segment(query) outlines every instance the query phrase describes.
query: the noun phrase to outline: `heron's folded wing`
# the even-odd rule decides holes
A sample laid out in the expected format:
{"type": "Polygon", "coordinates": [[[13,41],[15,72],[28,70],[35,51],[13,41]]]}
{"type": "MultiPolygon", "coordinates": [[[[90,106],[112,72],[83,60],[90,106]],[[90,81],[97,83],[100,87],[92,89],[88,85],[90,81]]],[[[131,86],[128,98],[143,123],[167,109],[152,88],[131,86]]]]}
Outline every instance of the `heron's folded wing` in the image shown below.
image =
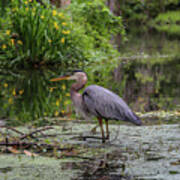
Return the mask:
{"type": "Polygon", "coordinates": [[[99,116],[108,119],[122,119],[123,121],[124,114],[125,112],[123,111],[129,109],[129,108],[126,104],[120,97],[108,90],[102,87],[95,85],[91,85],[86,88],[83,94],[83,101],[87,108],[90,113],[96,116],[99,116]]]}

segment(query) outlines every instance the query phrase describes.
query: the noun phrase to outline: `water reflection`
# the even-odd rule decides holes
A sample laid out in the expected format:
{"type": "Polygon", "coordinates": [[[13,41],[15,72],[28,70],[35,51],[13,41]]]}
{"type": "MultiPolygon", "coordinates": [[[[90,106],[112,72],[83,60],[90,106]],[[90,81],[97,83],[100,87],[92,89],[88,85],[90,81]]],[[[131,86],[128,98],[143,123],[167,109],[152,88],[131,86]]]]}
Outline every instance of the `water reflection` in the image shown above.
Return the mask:
{"type": "Polygon", "coordinates": [[[65,108],[70,102],[69,98],[69,94],[67,91],[67,86],[66,82],[50,83],[49,79],[58,74],[51,71],[29,70],[25,71],[17,77],[18,76],[1,76],[0,78],[2,83],[0,95],[1,106],[0,117],[8,117],[14,119],[19,119],[24,122],[46,116],[54,116],[63,115],[66,109],[65,108]]]}

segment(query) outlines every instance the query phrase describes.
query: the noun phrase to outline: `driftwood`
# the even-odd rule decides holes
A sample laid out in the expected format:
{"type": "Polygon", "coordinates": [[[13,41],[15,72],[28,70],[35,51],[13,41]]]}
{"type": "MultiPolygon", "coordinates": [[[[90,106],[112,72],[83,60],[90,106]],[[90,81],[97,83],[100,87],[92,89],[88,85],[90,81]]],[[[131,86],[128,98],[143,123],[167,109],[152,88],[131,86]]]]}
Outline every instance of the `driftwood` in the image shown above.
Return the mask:
{"type": "Polygon", "coordinates": [[[0,128],[5,128],[13,131],[17,133],[18,134],[23,135],[25,134],[16,129],[11,127],[5,126],[0,126],[0,128]]]}
{"type": "Polygon", "coordinates": [[[26,138],[31,137],[35,134],[46,130],[52,129],[54,128],[49,126],[47,127],[46,127],[39,129],[27,134],[25,134],[19,138],[22,140],[26,138]]]}
{"type": "Polygon", "coordinates": [[[38,133],[44,131],[51,129],[52,129],[54,128],[49,126],[45,127],[44,127],[40,129],[38,129],[27,134],[24,133],[14,128],[6,126],[0,126],[0,128],[5,128],[9,130],[13,131],[20,135],[21,135],[20,140],[21,140],[25,139],[29,137],[33,138],[33,135],[38,133]]]}
{"type": "Polygon", "coordinates": [[[37,146],[42,148],[46,148],[47,150],[51,150],[55,149],[63,151],[69,151],[73,150],[73,147],[67,148],[60,148],[59,146],[51,144],[43,143],[27,142],[22,142],[18,141],[14,142],[9,142],[7,139],[6,141],[2,141],[0,142],[0,146],[4,146],[8,147],[11,146],[15,146],[19,148],[25,148],[25,149],[35,146],[37,146]]]}
{"type": "Polygon", "coordinates": [[[5,136],[4,140],[2,141],[0,141],[0,146],[5,146],[7,150],[7,147],[16,147],[18,149],[27,149],[35,147],[39,149],[38,150],[46,149],[47,150],[52,150],[54,149],[62,151],[72,151],[73,147],[64,148],[60,148],[60,145],[56,144],[53,144],[45,143],[41,141],[39,141],[38,137],[36,137],[32,136],[38,133],[42,133],[44,131],[51,129],[53,129],[53,127],[49,126],[34,130],[34,131],[27,133],[26,134],[14,128],[5,126],[1,126],[0,128],[5,128],[9,130],[11,130],[15,132],[19,135],[22,135],[19,137],[14,137],[5,136]],[[26,141],[24,140],[27,139],[26,141]],[[37,142],[34,142],[35,141],[37,142]]]}
{"type": "Polygon", "coordinates": [[[93,160],[94,162],[95,158],[88,157],[76,155],[64,155],[64,153],[61,157],[71,158],[75,158],[89,160],[93,160]]]}
{"type": "MultiPolygon", "coordinates": [[[[98,139],[103,140],[103,138],[98,136],[78,136],[70,138],[73,139],[78,139],[86,141],[86,139],[98,139]]],[[[107,139],[106,137],[105,139],[107,139]]]]}

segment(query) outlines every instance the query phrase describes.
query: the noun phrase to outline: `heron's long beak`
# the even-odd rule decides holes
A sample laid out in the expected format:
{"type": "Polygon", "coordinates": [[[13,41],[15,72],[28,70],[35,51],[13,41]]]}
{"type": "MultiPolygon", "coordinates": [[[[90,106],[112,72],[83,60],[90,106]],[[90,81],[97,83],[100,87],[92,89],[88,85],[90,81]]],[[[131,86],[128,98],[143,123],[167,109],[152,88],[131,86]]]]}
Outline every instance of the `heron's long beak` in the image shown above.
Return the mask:
{"type": "Polygon", "coordinates": [[[70,79],[71,76],[62,76],[55,78],[49,80],[53,82],[62,80],[66,80],[70,79]]]}

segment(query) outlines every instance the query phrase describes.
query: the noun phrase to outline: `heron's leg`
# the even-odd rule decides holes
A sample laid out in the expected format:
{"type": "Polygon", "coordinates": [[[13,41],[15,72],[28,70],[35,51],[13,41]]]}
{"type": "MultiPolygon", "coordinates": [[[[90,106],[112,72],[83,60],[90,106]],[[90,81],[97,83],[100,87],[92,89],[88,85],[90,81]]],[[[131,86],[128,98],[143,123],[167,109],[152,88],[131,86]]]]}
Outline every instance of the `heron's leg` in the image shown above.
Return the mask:
{"type": "Polygon", "coordinates": [[[105,122],[106,126],[106,139],[109,139],[109,133],[108,120],[106,118],[105,122]]]}
{"type": "Polygon", "coordinates": [[[102,141],[104,144],[105,140],[104,131],[103,127],[103,123],[102,118],[98,117],[98,119],[101,131],[102,135],[102,141]]]}

